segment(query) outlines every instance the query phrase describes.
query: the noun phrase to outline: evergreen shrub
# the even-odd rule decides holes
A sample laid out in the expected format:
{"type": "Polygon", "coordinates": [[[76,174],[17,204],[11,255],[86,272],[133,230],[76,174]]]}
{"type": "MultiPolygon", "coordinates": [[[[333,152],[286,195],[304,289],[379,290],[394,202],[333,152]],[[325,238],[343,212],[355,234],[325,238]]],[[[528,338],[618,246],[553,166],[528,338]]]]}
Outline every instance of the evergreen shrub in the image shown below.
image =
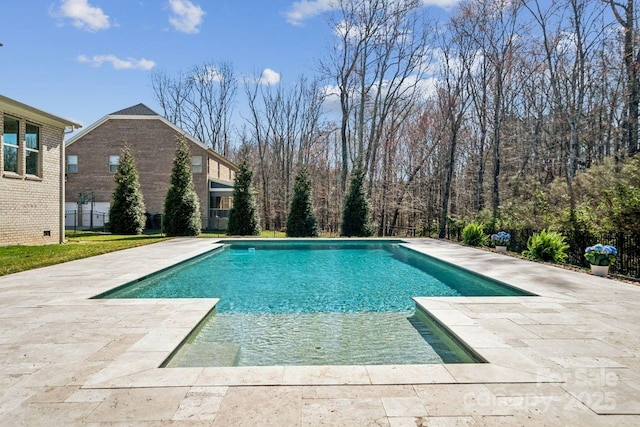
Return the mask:
{"type": "Polygon", "coordinates": [[[528,239],[527,246],[528,250],[525,250],[522,254],[528,258],[547,262],[562,263],[567,259],[567,251],[569,247],[563,235],[559,233],[547,230],[542,231],[534,234],[528,239]]]}
{"type": "Polygon", "coordinates": [[[472,222],[466,225],[462,231],[462,243],[471,246],[487,246],[488,236],[484,231],[484,225],[476,222],[472,222]]]}

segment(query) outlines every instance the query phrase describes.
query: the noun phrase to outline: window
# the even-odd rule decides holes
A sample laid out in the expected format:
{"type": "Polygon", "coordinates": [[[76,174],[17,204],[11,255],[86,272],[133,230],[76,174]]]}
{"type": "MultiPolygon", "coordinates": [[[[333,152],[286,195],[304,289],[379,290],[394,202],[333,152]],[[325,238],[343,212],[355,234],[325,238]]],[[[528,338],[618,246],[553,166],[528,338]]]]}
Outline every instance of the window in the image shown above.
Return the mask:
{"type": "Polygon", "coordinates": [[[202,173],[203,169],[202,160],[202,156],[192,156],[191,159],[191,167],[192,173],[202,173]]]}
{"type": "Polygon", "coordinates": [[[26,125],[25,144],[26,166],[26,174],[33,175],[39,175],[40,166],[40,127],[27,123],[26,125]]]}
{"type": "Polygon", "coordinates": [[[13,117],[4,116],[4,121],[2,141],[3,157],[3,170],[11,172],[18,173],[19,169],[18,155],[19,151],[19,121],[13,117]]]}
{"type": "Polygon", "coordinates": [[[68,155],[67,158],[67,173],[78,173],[78,156],[76,155],[68,155]]]}
{"type": "Polygon", "coordinates": [[[120,156],[116,155],[110,155],[109,158],[109,172],[112,173],[116,173],[119,164],[120,158],[120,156]]]}

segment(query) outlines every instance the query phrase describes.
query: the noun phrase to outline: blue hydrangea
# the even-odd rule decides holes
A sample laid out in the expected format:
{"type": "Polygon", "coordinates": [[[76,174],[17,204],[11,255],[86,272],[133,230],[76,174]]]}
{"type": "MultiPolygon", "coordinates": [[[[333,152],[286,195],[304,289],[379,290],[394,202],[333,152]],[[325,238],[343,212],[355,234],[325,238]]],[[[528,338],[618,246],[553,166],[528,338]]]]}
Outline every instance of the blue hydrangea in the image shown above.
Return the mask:
{"type": "Polygon", "coordinates": [[[497,245],[506,245],[510,242],[511,236],[509,233],[502,231],[499,232],[491,235],[491,239],[494,244],[497,245]]]}
{"type": "Polygon", "coordinates": [[[590,246],[585,249],[585,257],[591,264],[596,265],[609,265],[615,262],[615,258],[618,253],[617,249],[613,245],[609,245],[595,244],[597,245],[590,246]]]}

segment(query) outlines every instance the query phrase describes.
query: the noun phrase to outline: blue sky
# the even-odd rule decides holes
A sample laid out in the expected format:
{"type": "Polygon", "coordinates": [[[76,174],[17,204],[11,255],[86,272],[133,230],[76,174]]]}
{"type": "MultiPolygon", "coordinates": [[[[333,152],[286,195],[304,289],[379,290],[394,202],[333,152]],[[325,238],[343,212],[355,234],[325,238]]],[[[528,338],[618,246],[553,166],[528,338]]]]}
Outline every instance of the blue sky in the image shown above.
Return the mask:
{"type": "MultiPolygon", "coordinates": [[[[87,126],[110,113],[142,102],[161,113],[150,86],[150,72],[163,69],[172,75],[208,61],[231,61],[237,74],[248,76],[263,74],[275,84],[293,82],[301,74],[316,75],[318,58],[327,53],[331,43],[331,30],[326,20],[331,0],[22,0],[4,1],[0,21],[0,82],[0,94],[87,126]]],[[[422,0],[427,4],[448,7],[457,0],[422,0]]]]}

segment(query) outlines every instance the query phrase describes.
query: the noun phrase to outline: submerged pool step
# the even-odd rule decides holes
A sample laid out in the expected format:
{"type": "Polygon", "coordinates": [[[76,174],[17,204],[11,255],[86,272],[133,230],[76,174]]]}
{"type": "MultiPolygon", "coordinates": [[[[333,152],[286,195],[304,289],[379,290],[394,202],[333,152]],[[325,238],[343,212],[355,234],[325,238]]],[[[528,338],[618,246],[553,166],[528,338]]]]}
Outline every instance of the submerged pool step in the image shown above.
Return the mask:
{"type": "Polygon", "coordinates": [[[172,359],[167,367],[190,367],[213,366],[237,366],[239,358],[240,349],[240,345],[235,343],[219,342],[202,342],[200,343],[188,343],[184,344],[172,359]],[[188,358],[183,357],[188,354],[188,358]]]}

